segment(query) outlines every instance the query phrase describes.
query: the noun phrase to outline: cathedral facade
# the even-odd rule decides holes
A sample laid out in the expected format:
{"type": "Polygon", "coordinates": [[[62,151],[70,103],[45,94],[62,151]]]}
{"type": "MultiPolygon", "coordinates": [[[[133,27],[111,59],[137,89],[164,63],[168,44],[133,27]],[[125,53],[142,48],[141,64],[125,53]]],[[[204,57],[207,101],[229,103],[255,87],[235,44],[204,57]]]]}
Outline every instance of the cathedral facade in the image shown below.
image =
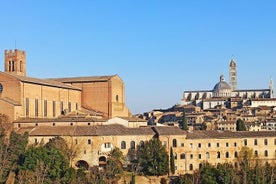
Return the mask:
{"type": "Polygon", "coordinates": [[[124,84],[122,80],[118,75],[89,77],[64,78],[46,79],[39,79],[26,76],[26,51],[16,50],[5,50],[4,55],[4,72],[0,72],[0,113],[6,114],[11,121],[34,118],[56,118],[74,111],[84,111],[88,114],[98,114],[105,118],[110,118],[118,116],[123,117],[127,117],[131,114],[125,104],[125,99],[124,84]]]}
{"type": "Polygon", "coordinates": [[[232,59],[229,66],[229,83],[227,83],[223,75],[220,76],[220,81],[216,84],[212,90],[202,90],[188,91],[184,91],[182,100],[180,105],[185,105],[192,104],[200,107],[205,110],[206,109],[213,108],[218,105],[231,106],[231,100],[235,99],[241,101],[252,99],[274,99],[273,82],[272,80],[270,81],[269,88],[265,89],[237,89],[238,84],[237,71],[237,66],[236,62],[232,59]]]}

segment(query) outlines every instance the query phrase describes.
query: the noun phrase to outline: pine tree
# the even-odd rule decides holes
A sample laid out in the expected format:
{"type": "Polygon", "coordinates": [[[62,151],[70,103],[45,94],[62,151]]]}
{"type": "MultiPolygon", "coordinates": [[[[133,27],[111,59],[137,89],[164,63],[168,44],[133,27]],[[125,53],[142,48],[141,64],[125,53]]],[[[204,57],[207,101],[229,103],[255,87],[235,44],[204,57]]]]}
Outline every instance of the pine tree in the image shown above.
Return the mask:
{"type": "Polygon", "coordinates": [[[186,118],[186,114],[184,110],[183,110],[182,123],[181,121],[182,127],[181,126],[182,130],[189,130],[186,118]]]}
{"type": "Polygon", "coordinates": [[[172,147],[170,149],[170,170],[172,174],[175,174],[175,166],[174,159],[174,155],[172,147]]]}
{"type": "Polygon", "coordinates": [[[246,127],[244,121],[243,121],[240,119],[238,119],[236,125],[236,130],[239,131],[246,131],[246,127]]]}

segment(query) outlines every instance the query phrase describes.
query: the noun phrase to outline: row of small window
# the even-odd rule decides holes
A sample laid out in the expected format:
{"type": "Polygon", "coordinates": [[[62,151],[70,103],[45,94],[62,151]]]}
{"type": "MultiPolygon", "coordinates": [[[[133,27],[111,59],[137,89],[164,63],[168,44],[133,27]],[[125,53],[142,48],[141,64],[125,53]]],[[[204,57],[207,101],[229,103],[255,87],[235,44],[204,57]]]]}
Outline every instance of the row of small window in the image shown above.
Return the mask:
{"type": "MultiPolygon", "coordinates": [[[[173,147],[177,147],[177,140],[175,139],[173,139],[173,147]]],[[[197,147],[200,148],[202,147],[202,143],[198,143],[197,147]]],[[[207,143],[207,147],[212,147],[212,143],[207,143]]],[[[227,141],[225,144],[226,147],[229,147],[229,143],[227,141]]],[[[220,143],[216,143],[216,147],[220,147],[220,143]]],[[[191,143],[190,144],[190,148],[193,148],[193,145],[195,144],[191,143]]],[[[237,147],[237,143],[235,141],[234,143],[234,147],[237,147]]],[[[184,147],[184,143],[181,143],[181,147],[184,147]]]]}
{"type": "MultiPolygon", "coordinates": [[[[180,154],[180,159],[186,159],[186,155],[187,154],[184,153],[180,154]]],[[[216,158],[221,158],[221,154],[222,153],[218,152],[217,151],[216,158]]],[[[230,158],[230,153],[228,152],[225,153],[225,158],[230,158]]],[[[206,154],[206,159],[210,159],[210,154],[208,151],[206,154]]],[[[234,157],[236,158],[238,157],[238,153],[236,150],[234,153],[234,157]]],[[[189,160],[190,159],[194,159],[194,154],[190,154],[189,160]]],[[[202,159],[202,154],[198,154],[198,159],[202,159]]],[[[175,152],[174,157],[176,161],[177,159],[177,155],[175,152]]]]}
{"type": "MultiPolygon", "coordinates": [[[[26,116],[29,116],[30,113],[29,98],[26,98],[26,116]]],[[[48,107],[47,109],[48,103],[48,101],[46,100],[44,100],[44,116],[47,117],[48,113],[48,107]]],[[[39,108],[38,99],[35,99],[35,116],[38,116],[39,108]]],[[[54,101],[52,101],[53,113],[53,117],[57,116],[56,115],[56,102],[54,101]]],[[[61,114],[64,114],[64,108],[63,101],[61,101],[60,104],[60,110],[61,114]]],[[[71,102],[68,102],[68,111],[71,112],[71,102]]],[[[78,103],[75,104],[75,109],[78,110],[78,103]]]]}
{"type": "MultiPolygon", "coordinates": [[[[268,145],[268,139],[264,139],[263,141],[263,145],[268,145]]],[[[246,139],[244,139],[244,145],[247,146],[248,144],[248,140],[246,139]]],[[[258,145],[258,139],[254,139],[254,145],[258,145]]],[[[274,139],[274,145],[276,145],[276,139],[274,139]]]]}
{"type": "MultiPolygon", "coordinates": [[[[177,147],[177,140],[175,139],[173,139],[173,147],[177,147]]],[[[268,139],[264,139],[263,142],[264,140],[263,144],[265,145],[268,145],[268,139]]],[[[254,139],[254,145],[258,145],[258,139],[254,139]]],[[[244,145],[247,146],[248,144],[248,143],[247,139],[244,139],[244,145]]],[[[207,147],[212,147],[212,143],[207,143],[207,147]]],[[[200,143],[198,143],[198,148],[201,148],[202,146],[202,144],[200,143]]],[[[229,143],[227,141],[225,144],[226,147],[229,147],[229,143]]],[[[216,143],[216,147],[220,147],[220,143],[216,143]]],[[[233,146],[236,147],[237,147],[237,143],[235,141],[233,146]]],[[[193,143],[190,143],[190,148],[193,148],[193,143]]],[[[274,145],[276,145],[276,139],[274,139],[274,145]]],[[[181,143],[181,147],[184,147],[184,143],[181,143]]]]}
{"type": "MultiPolygon", "coordinates": [[[[135,149],[136,148],[136,144],[135,141],[131,141],[130,144],[130,149],[135,149]]],[[[126,141],[121,141],[121,149],[126,149],[126,141]]],[[[144,145],[144,141],[140,141],[140,146],[143,145],[144,145]]]]}
{"type": "MultiPolygon", "coordinates": [[[[180,154],[180,159],[186,159],[186,155],[187,154],[184,153],[180,154]]],[[[265,150],[264,152],[264,156],[267,157],[269,156],[269,154],[268,150],[265,150]]],[[[221,158],[221,154],[222,153],[218,152],[217,151],[216,158],[221,158]]],[[[228,152],[225,153],[225,158],[230,158],[230,153],[228,152]]],[[[208,151],[206,154],[206,159],[210,159],[210,154],[208,151]]],[[[234,158],[237,158],[238,157],[238,153],[236,150],[234,153],[234,158]]],[[[256,151],[255,149],[254,154],[256,157],[260,155],[259,154],[257,150],[256,151]]],[[[202,154],[198,154],[198,159],[202,159],[202,154]]],[[[193,159],[194,157],[194,155],[192,154],[190,154],[190,159],[193,159]]],[[[174,157],[176,161],[177,159],[177,155],[175,152],[174,157]]],[[[276,150],[275,152],[275,157],[276,155],[276,150]]]]}
{"type": "MultiPolygon", "coordinates": [[[[16,63],[15,61],[9,61],[8,64],[8,71],[15,71],[16,63]]],[[[19,71],[22,72],[22,69],[23,65],[21,60],[19,63],[19,71]]]]}
{"type": "MultiPolygon", "coordinates": [[[[194,170],[193,164],[189,164],[189,169],[190,171],[194,170]]],[[[235,169],[236,168],[238,168],[238,163],[236,161],[234,164],[235,169]]],[[[199,165],[199,167],[200,169],[203,165],[201,162],[199,165]]]]}

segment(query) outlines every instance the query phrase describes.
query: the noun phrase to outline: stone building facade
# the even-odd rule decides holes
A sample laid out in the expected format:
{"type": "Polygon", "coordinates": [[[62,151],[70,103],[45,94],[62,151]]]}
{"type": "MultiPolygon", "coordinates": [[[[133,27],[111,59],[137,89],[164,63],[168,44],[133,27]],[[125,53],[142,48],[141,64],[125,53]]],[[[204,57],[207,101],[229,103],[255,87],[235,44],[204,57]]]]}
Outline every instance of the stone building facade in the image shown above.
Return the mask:
{"type": "MultiPolygon", "coordinates": [[[[147,126],[136,128],[131,128],[120,125],[112,124],[114,125],[96,126],[83,126],[37,127],[29,129],[29,144],[38,144],[42,142],[46,143],[52,138],[56,136],[62,136],[73,148],[77,148],[78,152],[77,156],[72,162],[73,165],[84,164],[88,167],[105,165],[111,150],[116,147],[120,149],[126,157],[128,162],[136,158],[132,154],[137,148],[137,146],[157,136],[169,153],[171,147],[173,148],[176,170],[176,174],[192,173],[200,168],[203,162],[207,162],[213,165],[221,163],[230,163],[237,167],[239,166],[238,161],[239,153],[243,147],[247,147],[252,150],[255,159],[262,163],[276,164],[276,136],[275,132],[241,132],[219,131],[184,131],[176,127],[169,127],[147,126]]],[[[25,131],[29,128],[22,128],[18,131],[25,131]]]]}

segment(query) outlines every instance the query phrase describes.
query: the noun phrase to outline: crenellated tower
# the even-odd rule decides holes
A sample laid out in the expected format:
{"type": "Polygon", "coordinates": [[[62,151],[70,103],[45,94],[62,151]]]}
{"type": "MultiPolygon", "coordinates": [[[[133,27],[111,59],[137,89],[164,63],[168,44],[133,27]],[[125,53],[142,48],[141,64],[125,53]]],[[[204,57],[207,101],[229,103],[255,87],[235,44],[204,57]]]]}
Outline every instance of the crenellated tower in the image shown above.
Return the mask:
{"type": "Polygon", "coordinates": [[[22,76],[26,76],[26,53],[27,52],[16,49],[14,50],[5,50],[4,53],[5,57],[4,60],[4,64],[5,72],[13,74],[22,76]]]}
{"type": "Polygon", "coordinates": [[[232,88],[232,90],[237,90],[237,71],[236,66],[237,66],[235,61],[234,60],[233,58],[230,63],[229,72],[229,82],[232,88]]]}

